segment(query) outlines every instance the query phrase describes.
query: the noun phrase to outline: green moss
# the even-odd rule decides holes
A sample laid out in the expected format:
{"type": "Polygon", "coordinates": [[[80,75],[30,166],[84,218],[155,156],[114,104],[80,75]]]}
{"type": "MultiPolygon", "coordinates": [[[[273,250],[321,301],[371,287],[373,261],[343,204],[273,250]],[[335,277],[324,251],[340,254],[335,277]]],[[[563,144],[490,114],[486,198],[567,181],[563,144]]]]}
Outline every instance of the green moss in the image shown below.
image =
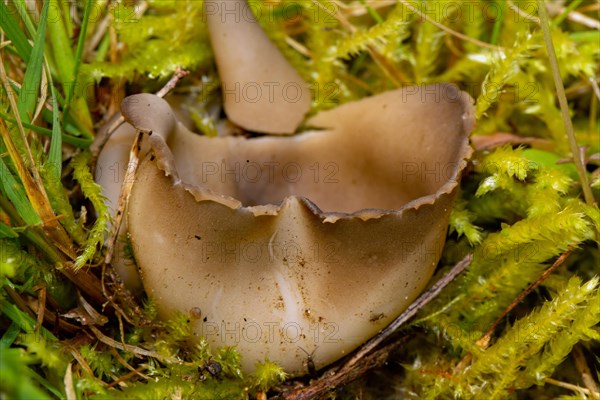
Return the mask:
{"type": "Polygon", "coordinates": [[[112,9],[112,16],[115,22],[114,27],[125,50],[119,63],[113,63],[108,60],[81,66],[83,74],[99,81],[103,77],[132,79],[139,76],[146,76],[152,79],[168,77],[180,66],[192,69],[208,65],[212,60],[212,52],[210,48],[204,19],[202,15],[203,1],[150,1],[149,8],[143,16],[139,16],[140,6],[120,3],[112,9]]]}
{"type": "Polygon", "coordinates": [[[271,388],[285,381],[287,374],[283,370],[283,369],[276,364],[269,361],[265,360],[266,361],[257,363],[256,368],[253,375],[255,376],[255,384],[257,389],[263,391],[267,391],[271,388]]]}
{"type": "MultiPolygon", "coordinates": [[[[510,133],[518,137],[544,139],[521,147],[510,144],[491,150],[475,152],[450,219],[449,234],[437,277],[468,252],[474,252],[473,264],[418,315],[404,333],[407,338],[397,357],[373,376],[348,388],[351,397],[358,393],[378,399],[383,386],[392,398],[571,398],[576,392],[547,384],[547,377],[581,386],[580,373],[573,363],[573,346],[585,347],[591,353],[600,351],[598,329],[600,304],[598,281],[600,214],[596,205],[583,204],[581,186],[559,109],[542,33],[532,18],[537,16],[537,1],[404,1],[382,7],[376,2],[257,0],[252,3],[268,36],[312,87],[314,101],[310,113],[407,84],[452,81],[475,97],[477,124],[473,135],[493,137],[498,133],[510,133]],[[503,319],[484,348],[477,342],[509,304],[567,249],[574,250],[565,263],[503,319]],[[488,46],[456,36],[454,31],[498,47],[488,46]],[[429,18],[407,8],[407,3],[429,18]],[[430,21],[444,24],[445,31],[430,21]]],[[[0,217],[0,362],[2,366],[1,394],[16,398],[64,398],[64,375],[70,364],[78,398],[154,398],[245,399],[282,382],[287,376],[278,366],[265,359],[249,377],[240,370],[241,355],[233,347],[211,351],[205,341],[192,335],[193,316],[181,314],[161,322],[153,299],[130,307],[136,314],[129,320],[111,312],[108,324],[96,328],[114,340],[152,353],[153,357],[112,349],[81,327],[78,335],[68,334],[46,323],[36,336],[36,321],[8,292],[34,303],[41,287],[47,288],[47,307],[59,317],[76,308],[76,287],[59,276],[70,260],[39,228],[42,221],[26,192],[13,156],[32,167],[15,120],[23,115],[28,122],[34,109],[39,107],[42,70],[62,87],[51,92],[44,111],[26,138],[34,163],[40,170],[55,213],[77,247],[74,265],[99,274],[103,246],[110,220],[109,210],[91,171],[89,106],[82,103],[82,93],[68,91],[63,85],[81,64],[79,82],[102,82],[96,93],[96,122],[101,123],[107,104],[100,94],[107,88],[124,86],[129,92],[152,91],[179,66],[192,71],[191,86],[202,76],[204,98],[219,102],[218,81],[202,12],[203,1],[173,0],[138,3],[117,2],[110,8],[94,1],[84,46],[99,32],[98,45],[86,53],[75,43],[83,23],[61,19],[48,27],[47,43],[30,44],[31,38],[44,37],[43,26],[14,3],[1,4],[0,28],[8,39],[0,54],[10,80],[3,83],[1,96],[8,99],[8,87],[24,102],[14,110],[8,101],[1,102],[0,217]],[[74,211],[83,207],[96,213],[84,227],[74,211]],[[74,176],[74,187],[49,167],[65,160],[64,176],[74,176]],[[22,95],[21,89],[35,86],[35,96],[22,95]],[[108,30],[102,31],[103,19],[112,20],[108,30]],[[10,141],[16,143],[17,151],[8,153],[10,141]],[[56,143],[62,133],[62,149],[56,143]],[[66,351],[72,345],[78,353],[66,351]]],[[[579,146],[587,146],[586,159],[598,151],[598,100],[590,83],[600,72],[598,33],[564,16],[554,18],[552,36],[579,146]]],[[[197,124],[205,134],[214,133],[213,121],[207,120],[204,104],[193,109],[197,124]]],[[[596,200],[600,194],[598,160],[587,165],[596,200]]],[[[600,359],[588,357],[592,374],[597,377],[600,359]]],[[[565,7],[585,7],[593,1],[564,1],[565,7]]],[[[101,313],[111,308],[108,303],[92,305],[101,313]]],[[[73,10],[82,18],[84,1],[73,10]]],[[[107,274],[105,283],[111,291],[115,286],[107,274]]]]}

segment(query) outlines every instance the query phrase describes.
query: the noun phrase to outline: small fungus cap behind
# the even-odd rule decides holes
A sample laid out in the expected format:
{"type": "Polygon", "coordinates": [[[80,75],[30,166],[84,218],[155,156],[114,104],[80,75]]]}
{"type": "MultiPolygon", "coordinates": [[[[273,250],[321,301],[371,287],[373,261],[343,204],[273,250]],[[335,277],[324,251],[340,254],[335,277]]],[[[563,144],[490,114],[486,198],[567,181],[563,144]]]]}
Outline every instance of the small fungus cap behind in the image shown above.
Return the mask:
{"type": "Polygon", "coordinates": [[[300,76],[263,31],[245,0],[205,0],[205,12],[211,42],[220,76],[225,112],[230,120],[247,130],[275,134],[293,134],[302,121],[311,104],[311,95],[309,86],[300,76]]]}
{"type": "MultiPolygon", "coordinates": [[[[315,130],[290,137],[206,137],[193,134],[177,122],[167,135],[151,135],[151,152],[141,164],[133,186],[128,207],[128,224],[134,252],[147,294],[155,298],[162,318],[170,318],[178,311],[202,316],[194,321],[194,332],[215,347],[236,344],[246,371],[267,357],[295,376],[306,372],[306,352],[311,353],[317,369],[338,360],[384,327],[413,301],[430,279],[443,249],[449,216],[462,170],[472,151],[467,140],[474,121],[471,97],[451,85],[440,84],[388,92],[319,113],[308,122],[315,130]]],[[[143,101],[123,107],[123,116],[133,125],[145,109],[135,107],[143,101]]],[[[160,122],[161,112],[148,113],[160,122]]],[[[149,95],[135,95],[128,99],[143,99],[149,95]]]]}

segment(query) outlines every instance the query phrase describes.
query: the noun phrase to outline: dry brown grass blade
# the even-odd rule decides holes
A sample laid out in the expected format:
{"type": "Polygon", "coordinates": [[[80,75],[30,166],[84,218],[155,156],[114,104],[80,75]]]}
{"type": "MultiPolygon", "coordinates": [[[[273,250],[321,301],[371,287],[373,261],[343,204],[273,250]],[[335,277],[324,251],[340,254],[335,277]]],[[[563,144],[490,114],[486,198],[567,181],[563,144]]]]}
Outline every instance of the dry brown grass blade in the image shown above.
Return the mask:
{"type": "Polygon", "coordinates": [[[107,388],[111,388],[116,386],[126,381],[136,375],[138,375],[142,377],[147,380],[152,380],[152,378],[148,377],[140,372],[148,368],[145,366],[143,366],[126,374],[117,379],[108,385],[107,388]]]}
{"type": "Polygon", "coordinates": [[[67,367],[63,382],[64,383],[65,391],[66,396],[67,400],[77,400],[77,397],[75,389],[72,371],[72,363],[69,363],[67,367]]]}
{"type": "Polygon", "coordinates": [[[580,345],[576,345],[573,349],[573,356],[575,363],[577,369],[581,375],[582,380],[587,389],[589,390],[590,394],[594,400],[600,400],[600,395],[598,386],[594,379],[594,375],[588,365],[583,352],[580,345]]]}
{"type": "MultiPolygon", "coordinates": [[[[144,133],[149,133],[139,131],[131,147],[128,166],[119,196],[117,208],[111,234],[107,244],[107,250],[105,258],[105,263],[110,264],[113,254],[115,245],[119,232],[127,203],[135,178],[135,176],[139,162],[139,152],[144,133]]],[[[178,67],[174,74],[164,87],[159,90],[156,95],[161,98],[167,95],[177,84],[180,80],[190,73],[183,69],[178,67]]],[[[115,130],[126,120],[121,116],[115,122],[107,132],[106,137],[102,138],[92,152],[97,155],[115,130]]]]}
{"type": "Polygon", "coordinates": [[[60,269],[60,272],[76,285],[86,296],[92,300],[94,304],[101,304],[105,303],[107,299],[102,292],[100,279],[87,270],[82,269],[78,271],[74,271],[72,262],[65,262],[64,264],[65,268],[60,269]]]}
{"type": "Polygon", "coordinates": [[[545,378],[543,382],[572,391],[576,393],[580,394],[581,398],[586,399],[588,395],[592,395],[599,396],[600,394],[596,392],[597,393],[590,392],[590,390],[567,382],[563,382],[552,378],[545,378]]]}
{"type": "Polygon", "coordinates": [[[116,384],[120,381],[125,380],[134,375],[137,375],[146,380],[152,380],[152,378],[140,372],[148,367],[143,365],[136,369],[131,366],[119,353],[114,347],[110,347],[111,353],[119,363],[129,370],[133,374],[128,374],[119,379],[119,380],[112,383],[109,386],[116,384]]]}
{"type": "Polygon", "coordinates": [[[38,334],[42,326],[44,319],[46,308],[46,290],[44,286],[39,287],[34,289],[38,291],[38,302],[37,313],[36,330],[36,334],[38,334]]]}
{"type": "Polygon", "coordinates": [[[119,232],[123,218],[128,199],[135,179],[137,168],[139,164],[139,155],[141,143],[144,133],[145,132],[139,131],[131,147],[129,161],[119,196],[111,234],[107,243],[107,249],[105,259],[105,264],[110,264],[113,256],[115,245],[119,232]]]}
{"type": "Polygon", "coordinates": [[[90,366],[80,352],[71,345],[67,345],[66,347],[75,360],[77,361],[81,368],[83,368],[89,376],[101,385],[106,386],[105,382],[95,376],[93,371],[90,366]]]}
{"type": "Polygon", "coordinates": [[[3,287],[6,292],[15,305],[23,312],[27,313],[32,319],[37,319],[35,313],[30,309],[25,301],[20,294],[8,285],[4,285],[3,287]]]}
{"type": "Polygon", "coordinates": [[[166,363],[177,363],[177,360],[169,357],[165,357],[160,354],[153,351],[147,350],[140,347],[121,343],[103,334],[100,330],[93,326],[88,327],[102,343],[115,348],[121,350],[129,352],[139,357],[151,357],[166,363]]]}

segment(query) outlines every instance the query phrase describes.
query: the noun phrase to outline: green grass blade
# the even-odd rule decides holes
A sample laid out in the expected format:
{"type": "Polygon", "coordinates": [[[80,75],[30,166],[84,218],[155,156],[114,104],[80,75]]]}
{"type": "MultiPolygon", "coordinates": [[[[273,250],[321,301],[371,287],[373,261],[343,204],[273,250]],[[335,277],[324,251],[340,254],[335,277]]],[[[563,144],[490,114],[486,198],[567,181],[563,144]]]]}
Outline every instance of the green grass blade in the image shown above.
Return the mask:
{"type": "Polygon", "coordinates": [[[31,56],[32,48],[25,35],[17,22],[13,17],[4,2],[0,0],[0,13],[2,16],[0,19],[0,28],[5,32],[6,36],[10,39],[19,55],[25,63],[29,62],[31,56]]]}
{"type": "Polygon", "coordinates": [[[52,178],[60,182],[62,170],[62,141],[59,109],[54,86],[51,84],[53,115],[51,142],[48,157],[48,162],[51,168],[52,178]]]}
{"type": "Polygon", "coordinates": [[[26,28],[30,38],[35,38],[36,29],[31,17],[30,13],[30,9],[27,5],[26,0],[19,0],[15,7],[21,18],[26,28]]]}
{"type": "Polygon", "coordinates": [[[65,86],[70,83],[71,75],[74,69],[73,52],[72,52],[70,40],[67,34],[63,21],[62,16],[58,16],[48,27],[53,58],[60,82],[65,86]]]}
{"type": "Polygon", "coordinates": [[[109,35],[105,35],[98,46],[93,60],[94,63],[98,63],[102,62],[105,58],[109,50],[110,44],[110,37],[109,35]]]}
{"type": "Polygon", "coordinates": [[[23,122],[30,122],[36,106],[42,74],[42,70],[44,59],[45,38],[47,22],[47,18],[49,2],[45,2],[43,6],[39,25],[37,30],[31,57],[27,65],[22,87],[21,93],[19,97],[18,110],[23,122]]]}
{"type": "Polygon", "coordinates": [[[383,23],[384,19],[380,16],[378,12],[366,3],[366,0],[360,0],[361,4],[365,7],[368,13],[374,21],[378,24],[383,23]]]}
{"type": "MultiPolygon", "coordinates": [[[[0,313],[5,315],[14,323],[18,325],[20,329],[27,333],[34,333],[37,321],[36,321],[28,315],[22,311],[14,304],[3,301],[0,304],[0,313]]],[[[43,338],[52,340],[56,340],[57,338],[45,328],[42,327],[39,331],[43,338]]]]}
{"type": "Polygon", "coordinates": [[[83,243],[85,240],[85,233],[80,225],[76,221],[67,195],[63,187],[61,179],[62,175],[62,142],[60,118],[56,93],[51,81],[50,83],[53,107],[52,138],[47,160],[42,171],[45,186],[51,203],[56,214],[61,216],[61,223],[73,239],[78,243],[83,243]]]}
{"type": "Polygon", "coordinates": [[[34,373],[27,365],[31,357],[21,349],[15,348],[0,351],[0,368],[3,372],[1,389],[6,398],[43,400],[52,398],[48,394],[44,392],[32,382],[31,377],[34,373]]]}
{"type": "Polygon", "coordinates": [[[569,36],[573,41],[578,42],[592,42],[596,43],[600,42],[600,31],[594,30],[592,31],[583,31],[570,33],[569,36]]]}
{"type": "Polygon", "coordinates": [[[32,380],[37,382],[41,387],[47,390],[52,394],[53,394],[55,398],[61,400],[65,400],[66,398],[63,394],[46,379],[37,373],[33,372],[31,375],[32,380]]]}
{"type": "Polygon", "coordinates": [[[41,224],[41,220],[29,201],[22,186],[14,177],[2,159],[0,157],[0,190],[13,204],[18,213],[27,225],[36,225],[41,224]]]}
{"type": "Polygon", "coordinates": [[[12,344],[20,332],[21,330],[17,323],[12,322],[8,329],[6,331],[2,336],[2,338],[0,338],[0,351],[3,350],[8,349],[12,344]]]}
{"type": "Polygon", "coordinates": [[[36,321],[34,320],[28,315],[19,310],[17,306],[11,303],[4,301],[0,302],[0,314],[3,314],[11,320],[13,324],[16,324],[19,328],[21,330],[28,333],[33,333],[35,330],[36,321]]]}
{"type": "Polygon", "coordinates": [[[90,12],[92,4],[92,0],[87,0],[85,6],[83,18],[80,30],[76,52],[74,62],[73,73],[73,84],[69,86],[69,89],[67,94],[66,103],[64,109],[64,113],[67,114],[76,89],[79,72],[80,65],[83,58],[83,52],[85,45],[85,40],[86,38],[90,12]]]}
{"type": "Polygon", "coordinates": [[[498,44],[499,39],[506,12],[506,0],[502,0],[496,3],[500,10],[494,22],[490,43],[494,44],[498,44]]]}
{"type": "MultiPolygon", "coordinates": [[[[80,121],[79,116],[74,113],[75,109],[73,109],[68,113],[62,112],[62,127],[63,131],[71,134],[76,137],[83,137],[90,139],[94,137],[93,131],[85,127],[80,121]]],[[[66,100],[59,91],[55,91],[55,94],[58,100],[59,105],[64,107],[66,100]]],[[[42,112],[43,117],[47,122],[51,123],[52,119],[52,114],[49,110],[45,109],[42,112]]],[[[85,98],[76,98],[76,102],[85,102],[85,98]]]]}
{"type": "MultiPolygon", "coordinates": [[[[70,18],[63,18],[63,21],[65,25],[65,28],[66,32],[69,37],[73,37],[74,35],[74,23],[73,19],[69,17],[70,18]]],[[[61,11],[61,15],[66,16],[71,16],[70,3],[71,2],[63,0],[58,3],[60,3],[61,11]]]]}
{"type": "Polygon", "coordinates": [[[1,222],[0,223],[0,238],[17,238],[18,234],[12,230],[12,228],[5,224],[1,222]]]}
{"type": "MultiPolygon", "coordinates": [[[[73,75],[76,63],[71,46],[71,42],[63,19],[67,16],[62,15],[47,27],[50,37],[51,51],[55,65],[54,66],[63,89],[63,92],[67,94],[75,85],[75,78],[73,75]]],[[[90,132],[93,124],[91,118],[85,99],[81,97],[75,97],[73,107],[66,113],[64,113],[63,122],[68,114],[72,116],[83,134],[90,137],[94,135],[90,132]]]]}
{"type": "MultiPolygon", "coordinates": [[[[84,149],[88,148],[91,145],[92,141],[91,139],[86,139],[80,138],[65,134],[62,134],[62,141],[68,144],[73,145],[79,148],[84,149]]],[[[52,137],[53,134],[52,130],[34,125],[27,123],[23,123],[23,127],[45,136],[52,137]]],[[[16,124],[16,120],[8,115],[0,112],[0,118],[12,123],[16,124]]]]}
{"type": "Polygon", "coordinates": [[[571,12],[581,5],[582,1],[584,0],[575,0],[566,7],[565,8],[562,13],[557,16],[553,21],[552,19],[551,26],[554,27],[560,25],[567,17],[569,14],[571,12]]]}

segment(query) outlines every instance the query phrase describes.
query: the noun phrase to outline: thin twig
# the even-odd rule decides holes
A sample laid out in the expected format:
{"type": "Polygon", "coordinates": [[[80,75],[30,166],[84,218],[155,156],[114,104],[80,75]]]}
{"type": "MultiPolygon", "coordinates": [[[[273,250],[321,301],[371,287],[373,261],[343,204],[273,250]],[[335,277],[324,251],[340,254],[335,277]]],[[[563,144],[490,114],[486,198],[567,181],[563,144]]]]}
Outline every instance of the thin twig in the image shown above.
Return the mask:
{"type": "Polygon", "coordinates": [[[137,369],[130,372],[122,376],[118,379],[114,381],[106,387],[111,388],[129,379],[133,376],[135,375],[139,375],[146,378],[148,380],[149,380],[153,379],[141,373],[141,371],[147,369],[147,366],[142,366],[137,369]]]}
{"type": "MultiPolygon", "coordinates": [[[[122,115],[118,117],[104,133],[98,135],[90,147],[90,151],[92,156],[92,166],[95,167],[96,161],[99,154],[115,131],[125,122],[125,118],[122,115]]],[[[169,80],[156,94],[159,97],[163,98],[171,91],[175,88],[178,82],[189,74],[190,72],[180,67],[177,67],[173,75],[169,80]]]]}
{"type": "MultiPolygon", "coordinates": [[[[600,22],[596,19],[590,17],[580,12],[572,10],[567,13],[566,18],[575,23],[578,23],[592,29],[600,30],[600,22]]],[[[565,7],[559,4],[555,4],[551,2],[547,2],[547,8],[551,14],[556,15],[560,15],[567,11],[567,7],[565,7]]]]}
{"type": "Polygon", "coordinates": [[[72,356],[87,373],[91,377],[97,382],[104,386],[107,384],[97,377],[95,375],[92,369],[86,360],[76,348],[68,344],[67,347],[72,356]]]}
{"type": "Polygon", "coordinates": [[[109,295],[106,289],[105,282],[106,270],[107,264],[103,262],[102,267],[102,273],[101,282],[102,292],[104,293],[107,300],[103,305],[103,309],[109,303],[114,309],[119,322],[121,332],[123,330],[123,326],[122,322],[121,317],[125,318],[126,321],[132,325],[136,326],[132,318],[130,318],[124,310],[119,306],[115,300],[117,296],[115,291],[112,292],[112,295],[109,295]]]}
{"type": "Polygon", "coordinates": [[[96,29],[87,43],[84,50],[84,59],[89,60],[94,49],[98,46],[105,35],[108,28],[112,21],[113,17],[112,13],[108,12],[96,27],[96,29]]]}
{"type": "MultiPolygon", "coordinates": [[[[579,386],[565,382],[560,381],[552,378],[546,378],[545,377],[544,382],[576,392],[577,392],[584,395],[590,395],[591,393],[589,389],[583,388],[579,386]]],[[[600,395],[599,393],[595,393],[596,396],[600,395]]]]}
{"type": "Polygon", "coordinates": [[[189,71],[186,70],[178,66],[175,71],[173,75],[170,79],[156,94],[156,96],[163,98],[172,90],[174,89],[179,81],[188,75],[189,75],[189,71]]]}
{"type": "Polygon", "coordinates": [[[592,77],[588,77],[588,79],[592,87],[594,93],[598,99],[599,101],[600,99],[600,88],[596,79],[594,78],[596,77],[590,76],[592,77]]]}
{"type": "Polygon", "coordinates": [[[570,249],[565,252],[548,268],[533,282],[522,292],[516,297],[494,322],[487,331],[476,343],[480,348],[486,348],[489,344],[492,335],[502,320],[536,288],[544,281],[559,267],[563,264],[572,252],[574,249],[570,249]]]}
{"type": "Polygon", "coordinates": [[[327,394],[337,387],[340,387],[349,383],[358,378],[372,368],[382,365],[388,358],[390,353],[400,344],[394,343],[372,352],[363,358],[349,370],[343,373],[332,370],[323,373],[321,377],[315,380],[311,381],[310,385],[290,391],[286,391],[276,398],[281,398],[285,400],[309,400],[325,398],[327,394]]]}
{"type": "Polygon", "coordinates": [[[600,21],[594,19],[576,11],[571,11],[567,16],[568,19],[573,22],[578,23],[585,26],[596,30],[600,30],[600,21]]]}
{"type": "MultiPolygon", "coordinates": [[[[564,253],[547,269],[509,304],[501,314],[492,324],[485,334],[483,335],[477,340],[476,345],[483,349],[487,348],[491,340],[491,336],[501,322],[516,306],[522,302],[524,298],[534,290],[538,286],[551,275],[551,273],[564,263],[573,250],[569,249],[564,253]]],[[[454,368],[454,374],[457,375],[466,368],[473,358],[473,354],[469,351],[454,368]]]]}
{"type": "Polygon", "coordinates": [[[310,50],[305,46],[292,38],[291,37],[286,35],[285,39],[287,44],[301,54],[306,57],[310,59],[312,58],[312,54],[310,50]]]}
{"type": "Polygon", "coordinates": [[[89,320],[89,324],[101,326],[105,325],[108,321],[107,317],[97,312],[87,301],[81,294],[78,290],[77,292],[77,299],[79,307],[88,314],[89,320]]]}
{"type": "Polygon", "coordinates": [[[590,12],[594,12],[600,10],[600,2],[596,2],[595,4],[591,4],[579,7],[577,10],[578,12],[583,13],[590,12]]]}
{"type": "Polygon", "coordinates": [[[140,372],[140,370],[146,369],[145,365],[140,368],[136,369],[129,364],[118,352],[114,347],[110,347],[110,350],[112,354],[119,363],[129,370],[135,374],[136,374],[146,380],[152,380],[152,378],[140,372]]]}
{"type": "Polygon", "coordinates": [[[359,3],[347,4],[343,3],[340,1],[335,1],[335,4],[344,11],[345,14],[352,17],[359,17],[367,14],[368,12],[367,6],[375,10],[378,9],[391,6],[397,3],[397,0],[367,0],[363,4],[359,3]]]}

